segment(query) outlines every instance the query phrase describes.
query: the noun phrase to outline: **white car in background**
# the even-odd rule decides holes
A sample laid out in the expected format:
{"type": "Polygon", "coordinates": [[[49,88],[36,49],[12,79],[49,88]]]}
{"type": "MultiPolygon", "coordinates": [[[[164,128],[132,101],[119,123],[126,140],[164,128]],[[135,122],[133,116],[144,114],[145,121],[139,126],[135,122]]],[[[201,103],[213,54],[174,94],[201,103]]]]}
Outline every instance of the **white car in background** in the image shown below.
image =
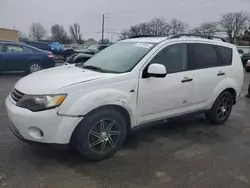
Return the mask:
{"type": "Polygon", "coordinates": [[[11,128],[14,134],[24,140],[43,143],[70,144],[75,148],[86,158],[92,160],[100,160],[112,156],[122,145],[128,132],[137,126],[182,115],[194,113],[205,113],[208,120],[214,124],[223,124],[229,117],[233,106],[240,95],[243,85],[243,68],[239,53],[234,45],[224,42],[193,37],[188,35],[177,35],[170,38],[160,37],[133,38],[117,42],[94,56],[81,67],[69,66],[63,66],[41,71],[27,76],[18,81],[13,90],[6,99],[6,104],[8,115],[11,121],[11,128]]]}

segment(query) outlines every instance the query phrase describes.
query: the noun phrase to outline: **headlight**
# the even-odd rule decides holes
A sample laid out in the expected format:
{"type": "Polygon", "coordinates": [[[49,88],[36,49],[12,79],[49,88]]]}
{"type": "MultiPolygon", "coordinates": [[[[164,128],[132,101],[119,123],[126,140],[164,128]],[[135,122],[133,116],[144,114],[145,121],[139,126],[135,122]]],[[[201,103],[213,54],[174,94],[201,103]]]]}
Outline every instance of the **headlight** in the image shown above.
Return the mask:
{"type": "Polygon", "coordinates": [[[60,106],[66,97],[68,95],[64,94],[59,94],[61,95],[25,95],[18,101],[17,106],[28,109],[35,112],[37,111],[41,111],[54,108],[60,106]]]}

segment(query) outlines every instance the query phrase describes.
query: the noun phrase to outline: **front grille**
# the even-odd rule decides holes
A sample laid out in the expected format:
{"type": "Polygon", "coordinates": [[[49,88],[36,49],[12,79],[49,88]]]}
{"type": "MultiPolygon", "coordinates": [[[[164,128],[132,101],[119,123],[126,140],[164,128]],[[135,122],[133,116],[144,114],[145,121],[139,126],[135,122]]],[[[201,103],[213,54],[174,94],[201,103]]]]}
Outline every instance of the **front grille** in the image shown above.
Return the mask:
{"type": "Polygon", "coordinates": [[[15,89],[13,89],[15,90],[11,92],[11,96],[14,101],[17,102],[22,98],[25,94],[24,94],[19,91],[15,89]]]}

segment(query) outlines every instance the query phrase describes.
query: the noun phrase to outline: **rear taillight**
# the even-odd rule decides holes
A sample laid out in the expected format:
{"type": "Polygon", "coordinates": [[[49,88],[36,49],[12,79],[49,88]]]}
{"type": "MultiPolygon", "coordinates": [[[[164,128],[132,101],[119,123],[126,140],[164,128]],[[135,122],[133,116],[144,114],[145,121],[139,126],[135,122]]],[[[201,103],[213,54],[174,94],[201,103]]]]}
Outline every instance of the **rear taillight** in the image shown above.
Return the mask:
{"type": "Polygon", "coordinates": [[[53,54],[48,54],[49,59],[50,58],[53,58],[54,57],[53,54]]]}

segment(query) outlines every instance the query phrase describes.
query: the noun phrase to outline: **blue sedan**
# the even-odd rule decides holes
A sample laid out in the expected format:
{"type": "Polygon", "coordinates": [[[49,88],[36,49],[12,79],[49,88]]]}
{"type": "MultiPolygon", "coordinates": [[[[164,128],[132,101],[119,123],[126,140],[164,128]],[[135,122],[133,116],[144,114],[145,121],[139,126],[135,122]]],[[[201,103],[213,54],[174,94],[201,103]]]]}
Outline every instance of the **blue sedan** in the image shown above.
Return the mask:
{"type": "Polygon", "coordinates": [[[45,51],[39,49],[25,44],[13,42],[0,42],[0,72],[11,71],[24,71],[28,73],[36,72],[37,71],[48,68],[55,67],[55,62],[53,58],[53,54],[51,52],[45,51]]]}

